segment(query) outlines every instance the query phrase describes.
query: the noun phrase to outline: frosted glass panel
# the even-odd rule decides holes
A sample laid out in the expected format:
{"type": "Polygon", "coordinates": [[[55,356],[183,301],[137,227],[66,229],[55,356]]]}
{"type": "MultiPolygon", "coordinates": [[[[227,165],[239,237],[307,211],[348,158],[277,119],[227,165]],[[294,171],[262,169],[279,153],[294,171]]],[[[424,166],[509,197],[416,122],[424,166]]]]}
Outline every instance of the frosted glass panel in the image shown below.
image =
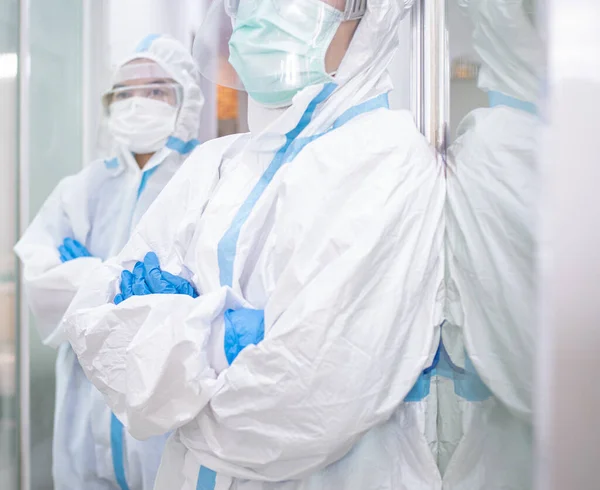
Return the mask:
{"type": "Polygon", "coordinates": [[[18,81],[17,74],[18,56],[18,0],[0,0],[0,173],[1,177],[0,182],[0,489],[5,490],[16,490],[18,482],[18,457],[17,436],[18,432],[16,374],[17,357],[16,350],[16,263],[13,257],[12,248],[16,235],[16,198],[17,142],[17,121],[18,81]]]}
{"type": "MultiPolygon", "coordinates": [[[[31,0],[30,23],[31,51],[30,108],[30,154],[29,175],[30,217],[34,216],[60,179],[76,172],[82,167],[81,155],[82,127],[81,107],[82,95],[82,2],[78,0],[31,0]]],[[[51,465],[52,430],[54,411],[55,372],[54,367],[56,352],[41,344],[32,317],[31,324],[30,361],[31,425],[31,446],[32,490],[52,490],[51,465]]]]}

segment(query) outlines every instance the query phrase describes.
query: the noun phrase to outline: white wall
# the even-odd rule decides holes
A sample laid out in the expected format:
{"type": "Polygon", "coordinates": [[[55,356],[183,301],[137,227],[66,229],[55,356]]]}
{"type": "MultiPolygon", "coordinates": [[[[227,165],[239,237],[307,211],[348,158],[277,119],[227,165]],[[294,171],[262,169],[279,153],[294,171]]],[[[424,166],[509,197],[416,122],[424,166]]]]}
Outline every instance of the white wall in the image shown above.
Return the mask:
{"type": "Polygon", "coordinates": [[[200,3],[196,0],[107,0],[109,5],[110,19],[109,36],[111,65],[115,66],[132,51],[142,38],[151,33],[168,34],[179,40],[191,49],[191,39],[198,20],[193,18],[191,13],[198,13],[193,4],[200,3]]]}
{"type": "Polygon", "coordinates": [[[540,490],[598,489],[600,424],[597,419],[600,408],[600,389],[595,378],[600,369],[598,350],[600,343],[600,258],[600,202],[598,191],[600,176],[597,115],[600,111],[600,30],[597,23],[600,18],[600,3],[596,0],[547,0],[548,72],[546,81],[547,105],[542,114],[546,124],[542,147],[544,197],[541,209],[544,223],[541,244],[542,276],[539,281],[542,291],[542,312],[538,358],[539,372],[537,383],[537,439],[539,476],[536,488],[540,490]]]}

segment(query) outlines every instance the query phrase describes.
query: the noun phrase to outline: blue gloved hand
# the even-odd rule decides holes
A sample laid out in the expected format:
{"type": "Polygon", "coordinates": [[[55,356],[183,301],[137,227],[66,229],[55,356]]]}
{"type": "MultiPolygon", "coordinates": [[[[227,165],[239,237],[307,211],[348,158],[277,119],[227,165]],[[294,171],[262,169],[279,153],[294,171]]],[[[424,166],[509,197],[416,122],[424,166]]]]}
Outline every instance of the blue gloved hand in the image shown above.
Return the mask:
{"type": "Polygon", "coordinates": [[[194,298],[199,296],[191,284],[186,280],[182,278],[161,270],[158,258],[154,252],[148,252],[145,257],[143,263],[145,272],[144,276],[147,284],[152,293],[157,294],[183,294],[194,298]]]}
{"type": "Polygon", "coordinates": [[[62,263],[67,262],[78,258],[85,257],[90,257],[92,256],[85,246],[78,241],[71,238],[65,238],[62,245],[59,246],[58,249],[62,263]]]}
{"type": "Polygon", "coordinates": [[[224,315],[225,321],[225,327],[224,346],[226,358],[230,365],[242,351],[245,348],[250,345],[256,345],[262,341],[264,337],[264,311],[244,308],[237,310],[227,310],[224,315]]]}
{"type": "Polygon", "coordinates": [[[161,270],[159,260],[155,253],[151,252],[146,254],[143,262],[137,262],[134,267],[133,272],[123,271],[121,277],[121,293],[116,296],[114,300],[114,304],[119,304],[130,297],[136,295],[161,294],[182,294],[197,298],[198,294],[193,287],[190,282],[182,278],[161,270]]]}
{"type": "Polygon", "coordinates": [[[134,276],[130,271],[124,270],[121,275],[121,280],[120,287],[121,293],[117,294],[113,302],[117,305],[134,295],[132,285],[133,287],[133,280],[134,276]]]}
{"type": "Polygon", "coordinates": [[[133,295],[139,296],[152,294],[152,292],[148,286],[146,279],[146,273],[143,262],[137,262],[133,268],[132,279],[131,287],[133,295]]]}

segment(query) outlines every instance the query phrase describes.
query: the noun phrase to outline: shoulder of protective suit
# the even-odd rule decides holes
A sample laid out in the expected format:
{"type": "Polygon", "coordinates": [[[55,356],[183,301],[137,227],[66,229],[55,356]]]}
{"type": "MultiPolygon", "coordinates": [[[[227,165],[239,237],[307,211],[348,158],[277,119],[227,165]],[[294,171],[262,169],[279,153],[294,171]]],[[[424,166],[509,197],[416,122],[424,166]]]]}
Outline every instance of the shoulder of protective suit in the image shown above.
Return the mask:
{"type": "Polygon", "coordinates": [[[403,165],[407,161],[413,161],[417,157],[423,160],[435,159],[433,150],[426,140],[417,128],[411,113],[405,110],[388,110],[384,109],[361,115],[340,128],[343,131],[347,133],[352,142],[351,146],[358,161],[361,154],[368,156],[374,152],[380,155],[393,155],[393,158],[387,159],[387,164],[403,165]]]}
{"type": "Polygon", "coordinates": [[[400,141],[403,139],[398,137],[399,135],[407,139],[412,139],[418,142],[427,142],[419,131],[414,121],[414,117],[410,111],[406,110],[383,110],[378,114],[382,121],[386,134],[396,135],[395,141],[400,141]]]}
{"type": "Polygon", "coordinates": [[[77,173],[63,178],[58,184],[55,191],[62,196],[62,200],[70,201],[74,199],[78,200],[93,192],[102,186],[105,181],[115,175],[115,171],[118,164],[110,163],[110,160],[98,159],[87,165],[77,173]]]}
{"type": "Polygon", "coordinates": [[[352,128],[351,124],[361,125],[361,131],[365,131],[368,133],[376,133],[381,134],[387,137],[394,135],[393,140],[398,141],[400,135],[405,140],[408,138],[419,138],[420,134],[415,124],[412,114],[406,110],[379,109],[375,111],[365,113],[355,118],[341,128],[352,128]]]}
{"type": "Polygon", "coordinates": [[[122,164],[116,156],[115,157],[101,158],[93,161],[84,167],[83,172],[87,172],[88,174],[103,173],[114,173],[114,171],[122,165],[122,164]]]}

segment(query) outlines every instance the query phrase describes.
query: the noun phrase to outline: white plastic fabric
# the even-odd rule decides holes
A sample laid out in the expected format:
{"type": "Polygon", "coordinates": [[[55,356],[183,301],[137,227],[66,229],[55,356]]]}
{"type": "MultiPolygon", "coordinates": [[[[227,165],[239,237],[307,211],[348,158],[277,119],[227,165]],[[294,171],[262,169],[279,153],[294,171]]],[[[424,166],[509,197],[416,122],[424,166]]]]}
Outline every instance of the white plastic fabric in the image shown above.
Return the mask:
{"type": "MultiPolygon", "coordinates": [[[[178,169],[186,156],[166,147],[156,153],[141,171],[130,152],[120,148],[114,158],[94,162],[79,173],[61,180],[14,249],[24,265],[24,286],[28,303],[35,316],[40,335],[45,344],[60,348],[56,369],[57,377],[53,458],[54,488],[58,490],[83,489],[117,489],[110,446],[110,410],[99,393],[86,379],[59,323],[79,287],[89,283],[97,267],[120,251],[143,214],[178,169]],[[74,238],[86,246],[93,256],[61,263],[57,248],[67,236],[74,238]]],[[[180,44],[169,38],[162,37],[154,41],[142,55],[161,63],[174,79],[184,87],[184,101],[174,133],[187,141],[197,136],[203,100],[196,79],[196,72],[192,58],[180,44]]],[[[165,437],[161,435],[142,444],[130,437],[125,440],[125,469],[130,490],[152,488],[165,437]]]]}
{"type": "MultiPolygon", "coordinates": [[[[221,286],[218,245],[238,211],[285,141],[283,136],[293,129],[323,86],[312,86],[299,93],[292,106],[259,134],[231,137],[207,143],[196,151],[146,215],[121,254],[97,270],[93,280],[80,290],[63,324],[86,372],[133,435],[142,438],[176,429],[167,447],[156,484],[157,490],[196,490],[200,466],[217,471],[216,489],[259,490],[440,490],[442,481],[424,434],[424,405],[401,403],[423,369],[430,364],[438,344],[441,313],[435,301],[443,278],[443,206],[445,195],[443,171],[408,113],[379,109],[361,115],[308,144],[292,161],[281,167],[253,207],[239,233],[231,286],[221,286]],[[117,306],[110,303],[119,289],[119,274],[152,249],[165,269],[192,281],[201,297],[162,295],[132,297],[117,306]],[[223,312],[241,306],[265,310],[265,340],[257,346],[245,349],[229,368],[223,358],[223,312]]],[[[406,9],[401,1],[383,0],[370,5],[338,74],[339,89],[319,106],[298,139],[322,134],[347,110],[391,90],[386,68],[398,44],[397,26],[406,9]]]]}
{"type": "Polygon", "coordinates": [[[464,8],[472,20],[475,27],[474,36],[474,48],[483,61],[479,76],[479,87],[486,91],[497,91],[523,101],[537,103],[540,91],[540,70],[543,66],[543,50],[541,41],[531,21],[531,2],[520,0],[457,0],[460,6],[464,8]]]}

